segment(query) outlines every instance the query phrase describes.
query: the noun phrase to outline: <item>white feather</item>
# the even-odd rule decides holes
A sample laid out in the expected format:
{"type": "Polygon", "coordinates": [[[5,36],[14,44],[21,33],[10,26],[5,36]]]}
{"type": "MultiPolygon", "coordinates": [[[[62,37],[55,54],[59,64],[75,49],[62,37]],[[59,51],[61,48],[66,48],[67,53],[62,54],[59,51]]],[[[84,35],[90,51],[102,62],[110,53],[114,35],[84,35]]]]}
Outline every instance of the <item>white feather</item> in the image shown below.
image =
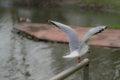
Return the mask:
{"type": "Polygon", "coordinates": [[[86,54],[89,50],[88,51],[89,47],[86,43],[87,39],[88,39],[92,36],[101,32],[106,29],[106,26],[101,26],[90,29],[85,35],[81,41],[81,43],[78,39],[78,36],[76,31],[70,27],[64,24],[54,21],[49,20],[49,22],[50,22],[63,31],[67,36],[69,40],[69,44],[70,50],[71,51],[69,55],[63,56],[63,58],[69,58],[80,57],[86,54]]]}

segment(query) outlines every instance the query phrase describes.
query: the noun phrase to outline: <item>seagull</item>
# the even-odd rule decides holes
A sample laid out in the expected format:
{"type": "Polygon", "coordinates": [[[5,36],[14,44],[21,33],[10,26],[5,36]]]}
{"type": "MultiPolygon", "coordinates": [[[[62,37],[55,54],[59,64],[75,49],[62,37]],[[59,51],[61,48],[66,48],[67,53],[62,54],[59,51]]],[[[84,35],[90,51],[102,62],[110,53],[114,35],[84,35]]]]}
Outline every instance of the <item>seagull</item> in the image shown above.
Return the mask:
{"type": "Polygon", "coordinates": [[[67,37],[69,42],[70,54],[69,54],[65,56],[62,57],[65,58],[73,58],[77,57],[78,61],[79,64],[81,61],[80,57],[84,55],[89,51],[89,47],[87,43],[87,40],[94,35],[95,35],[102,32],[103,31],[108,27],[106,26],[100,26],[90,29],[83,37],[81,41],[79,41],[78,36],[78,34],[75,30],[68,26],[59,22],[54,21],[50,20],[47,21],[49,22],[56,26],[56,27],[60,29],[64,32],[67,37]]]}

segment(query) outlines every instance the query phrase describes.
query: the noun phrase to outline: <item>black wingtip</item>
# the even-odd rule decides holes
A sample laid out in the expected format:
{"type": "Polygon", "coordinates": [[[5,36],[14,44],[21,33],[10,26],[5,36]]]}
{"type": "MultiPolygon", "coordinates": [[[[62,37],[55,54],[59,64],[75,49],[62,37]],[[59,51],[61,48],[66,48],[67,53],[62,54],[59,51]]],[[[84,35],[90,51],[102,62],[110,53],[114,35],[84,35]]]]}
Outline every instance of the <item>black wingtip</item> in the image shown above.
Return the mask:
{"type": "Polygon", "coordinates": [[[49,23],[53,23],[52,24],[57,26],[54,21],[50,20],[48,20],[49,23]]]}
{"type": "Polygon", "coordinates": [[[109,28],[107,27],[109,26],[105,26],[105,29],[109,28]]]}
{"type": "Polygon", "coordinates": [[[50,24],[52,20],[48,20],[48,21],[50,24]]]}
{"type": "Polygon", "coordinates": [[[95,33],[96,34],[100,33],[109,27],[107,26],[104,27],[104,28],[95,33]]]}
{"type": "Polygon", "coordinates": [[[48,21],[48,22],[54,24],[52,25],[57,25],[53,22],[55,21],[49,20],[48,21]]]}

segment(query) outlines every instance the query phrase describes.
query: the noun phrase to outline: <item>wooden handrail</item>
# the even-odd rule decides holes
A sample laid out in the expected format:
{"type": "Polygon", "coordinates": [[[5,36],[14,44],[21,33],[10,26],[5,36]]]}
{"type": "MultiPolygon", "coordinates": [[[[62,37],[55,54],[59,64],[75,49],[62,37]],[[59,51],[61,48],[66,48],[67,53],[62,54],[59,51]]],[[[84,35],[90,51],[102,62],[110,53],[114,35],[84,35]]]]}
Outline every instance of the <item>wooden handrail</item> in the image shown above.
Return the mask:
{"type": "Polygon", "coordinates": [[[89,59],[86,58],[86,59],[83,60],[78,64],[67,69],[67,70],[65,70],[57,75],[50,79],[49,80],[62,80],[70,76],[70,75],[72,75],[74,72],[78,71],[79,69],[84,68],[84,70],[85,72],[84,72],[84,77],[87,77],[83,79],[86,80],[89,79],[89,72],[88,72],[89,70],[88,70],[88,67],[89,67],[89,59]],[[87,69],[85,70],[85,69],[87,69]],[[87,75],[85,76],[85,75],[87,75]],[[85,68],[84,67],[85,67],[85,68]]]}

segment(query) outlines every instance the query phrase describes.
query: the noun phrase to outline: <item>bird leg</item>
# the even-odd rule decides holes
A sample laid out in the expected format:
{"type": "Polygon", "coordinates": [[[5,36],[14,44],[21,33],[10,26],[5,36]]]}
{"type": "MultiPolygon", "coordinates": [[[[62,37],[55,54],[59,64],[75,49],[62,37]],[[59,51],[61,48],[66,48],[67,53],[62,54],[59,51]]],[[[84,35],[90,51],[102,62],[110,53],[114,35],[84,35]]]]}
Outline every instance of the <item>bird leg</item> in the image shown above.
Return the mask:
{"type": "Polygon", "coordinates": [[[79,64],[81,62],[81,58],[79,57],[77,59],[79,64]]]}

